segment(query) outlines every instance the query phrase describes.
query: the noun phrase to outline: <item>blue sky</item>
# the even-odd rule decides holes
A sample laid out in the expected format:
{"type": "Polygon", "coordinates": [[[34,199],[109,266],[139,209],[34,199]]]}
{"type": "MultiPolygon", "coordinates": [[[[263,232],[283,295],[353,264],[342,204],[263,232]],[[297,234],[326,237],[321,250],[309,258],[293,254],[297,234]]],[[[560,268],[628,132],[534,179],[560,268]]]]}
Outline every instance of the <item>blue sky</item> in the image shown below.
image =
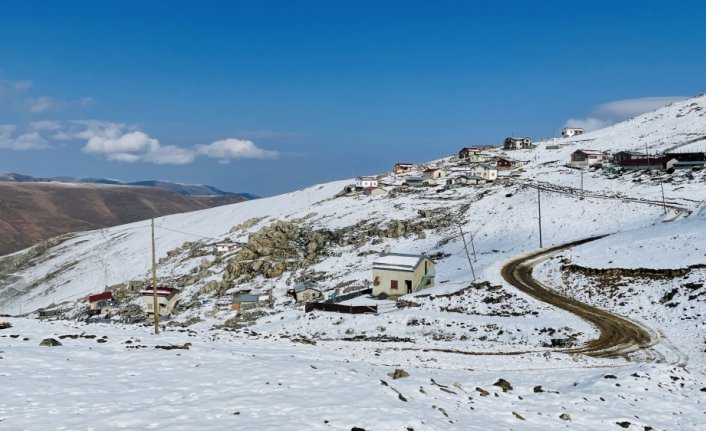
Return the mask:
{"type": "Polygon", "coordinates": [[[36,176],[70,175],[116,178],[126,180],[157,179],[210,184],[226,190],[273,195],[321,182],[386,171],[396,162],[422,162],[452,154],[465,145],[499,144],[508,135],[553,136],[568,122],[593,128],[604,126],[676,99],[705,92],[706,3],[697,1],[613,1],[474,2],[470,1],[104,1],[26,1],[4,2],[0,7],[0,172],[19,172],[36,176]]]}

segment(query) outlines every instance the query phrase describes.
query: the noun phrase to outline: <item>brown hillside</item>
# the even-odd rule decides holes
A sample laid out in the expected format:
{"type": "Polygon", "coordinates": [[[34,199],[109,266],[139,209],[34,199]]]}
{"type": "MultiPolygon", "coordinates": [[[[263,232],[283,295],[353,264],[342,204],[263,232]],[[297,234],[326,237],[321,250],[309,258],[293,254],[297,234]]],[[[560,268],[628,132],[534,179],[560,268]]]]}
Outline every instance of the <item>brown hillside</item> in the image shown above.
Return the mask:
{"type": "Polygon", "coordinates": [[[0,255],[7,254],[30,246],[45,239],[65,233],[88,230],[118,225],[165,215],[192,211],[244,201],[240,196],[222,196],[214,197],[184,196],[171,191],[151,187],[50,183],[18,183],[0,182],[0,255]]]}

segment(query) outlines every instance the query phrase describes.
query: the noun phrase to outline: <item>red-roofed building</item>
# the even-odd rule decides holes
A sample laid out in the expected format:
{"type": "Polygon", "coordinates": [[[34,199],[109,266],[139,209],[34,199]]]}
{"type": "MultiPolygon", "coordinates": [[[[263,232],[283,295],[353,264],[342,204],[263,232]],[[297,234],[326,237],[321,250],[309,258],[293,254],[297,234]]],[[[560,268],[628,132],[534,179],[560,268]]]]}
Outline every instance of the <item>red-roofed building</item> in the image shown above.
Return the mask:
{"type": "Polygon", "coordinates": [[[89,309],[91,312],[91,314],[102,314],[111,311],[112,307],[112,292],[107,291],[97,294],[91,295],[88,297],[89,305],[89,309]]]}

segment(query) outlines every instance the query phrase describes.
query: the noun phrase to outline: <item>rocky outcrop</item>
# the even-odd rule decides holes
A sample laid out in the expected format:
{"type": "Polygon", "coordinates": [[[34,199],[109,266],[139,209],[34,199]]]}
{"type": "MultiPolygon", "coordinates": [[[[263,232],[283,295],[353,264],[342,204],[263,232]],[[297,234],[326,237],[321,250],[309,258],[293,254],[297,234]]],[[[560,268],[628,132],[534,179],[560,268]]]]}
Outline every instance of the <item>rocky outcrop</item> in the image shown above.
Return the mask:
{"type": "Polygon", "coordinates": [[[266,278],[277,278],[285,273],[307,268],[331,254],[332,247],[353,245],[359,247],[381,238],[396,238],[409,236],[424,237],[426,229],[438,229],[452,226],[453,218],[450,211],[446,209],[437,209],[433,211],[424,211],[420,218],[405,220],[394,220],[382,225],[376,222],[364,221],[337,230],[315,229],[307,221],[311,216],[291,221],[279,220],[250,235],[248,241],[228,262],[223,278],[224,282],[230,282],[236,280],[249,281],[259,276],[266,278]]]}

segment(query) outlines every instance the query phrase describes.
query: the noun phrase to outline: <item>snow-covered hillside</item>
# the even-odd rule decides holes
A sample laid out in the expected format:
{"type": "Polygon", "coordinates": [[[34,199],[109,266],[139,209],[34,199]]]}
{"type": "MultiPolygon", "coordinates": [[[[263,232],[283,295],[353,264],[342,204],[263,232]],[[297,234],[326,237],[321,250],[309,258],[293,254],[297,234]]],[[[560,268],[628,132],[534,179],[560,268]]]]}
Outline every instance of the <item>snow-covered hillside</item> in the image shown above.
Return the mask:
{"type": "MultiPolygon", "coordinates": [[[[115,396],[98,410],[110,421],[100,429],[164,427],[187,429],[230,427],[273,430],[286,424],[307,429],[507,429],[699,429],[706,421],[701,392],[706,371],[706,294],[702,295],[706,256],[703,244],[706,192],[704,171],[614,173],[596,169],[582,171],[565,166],[576,149],[661,151],[684,144],[679,150],[694,148],[706,134],[706,96],[699,96],[605,129],[572,138],[538,143],[537,149],[488,153],[529,162],[507,182],[449,189],[400,187],[404,176],[380,175],[386,195],[336,196],[351,180],[320,185],[279,196],[155,220],[159,279],[181,289],[180,306],[161,336],[150,335],[150,326],[88,324],[11,318],[17,338],[0,338],[1,364],[10,366],[0,380],[18,399],[0,406],[0,429],[39,428],[43,420],[22,407],[24,398],[53,411],[68,428],[86,428],[99,414],[80,408],[90,403],[88,390],[76,390],[53,403],[45,392],[22,388],[28,379],[34,389],[41,381],[22,362],[32,355],[42,367],[57,360],[70,360],[83,388],[93,379],[115,396]],[[541,207],[542,246],[546,248],[594,236],[608,236],[553,256],[534,270],[537,279],[567,295],[635,320],[655,334],[655,362],[641,363],[640,356],[596,359],[564,349],[592,341],[599,331],[581,318],[517,290],[500,275],[506,261],[539,248],[538,203],[541,207]],[[359,296],[348,303],[378,305],[379,314],[306,313],[286,292],[298,280],[317,280],[326,295],[370,285],[372,263],[386,245],[400,253],[426,253],[436,260],[435,286],[403,297],[404,303],[359,296]],[[215,305],[228,295],[245,291],[273,296],[273,307],[236,315],[215,305]],[[55,351],[38,350],[39,338],[71,332],[107,334],[109,342],[97,347],[79,336],[55,351]],[[689,269],[678,277],[612,274],[608,292],[601,269],[689,269]],[[130,393],[159,389],[170,407],[133,404],[130,393]],[[155,344],[192,342],[192,349],[173,353],[154,350],[155,344]],[[216,256],[212,246],[220,241],[239,244],[235,252],[216,256]],[[460,233],[472,240],[475,285],[460,233]],[[394,382],[384,374],[402,367],[412,376],[394,382]],[[492,385],[499,377],[510,381],[515,389],[507,393],[492,385]],[[157,376],[141,378],[145,364],[163,369],[157,376]],[[101,363],[115,367],[120,378],[97,369],[101,363]],[[86,417],[69,419],[67,411],[78,408],[86,417]],[[141,343],[149,347],[141,350],[126,347],[141,343]],[[218,368],[221,379],[207,373],[218,368]]],[[[39,308],[58,305],[70,316],[81,315],[87,295],[109,288],[119,293],[124,304],[142,304],[137,292],[151,276],[150,222],[146,221],[72,236],[54,246],[22,251],[0,261],[0,313],[30,315],[39,308]]],[[[58,367],[44,373],[53,389],[67,384],[58,367]]],[[[453,155],[427,164],[444,168],[459,167],[453,155]]]]}

